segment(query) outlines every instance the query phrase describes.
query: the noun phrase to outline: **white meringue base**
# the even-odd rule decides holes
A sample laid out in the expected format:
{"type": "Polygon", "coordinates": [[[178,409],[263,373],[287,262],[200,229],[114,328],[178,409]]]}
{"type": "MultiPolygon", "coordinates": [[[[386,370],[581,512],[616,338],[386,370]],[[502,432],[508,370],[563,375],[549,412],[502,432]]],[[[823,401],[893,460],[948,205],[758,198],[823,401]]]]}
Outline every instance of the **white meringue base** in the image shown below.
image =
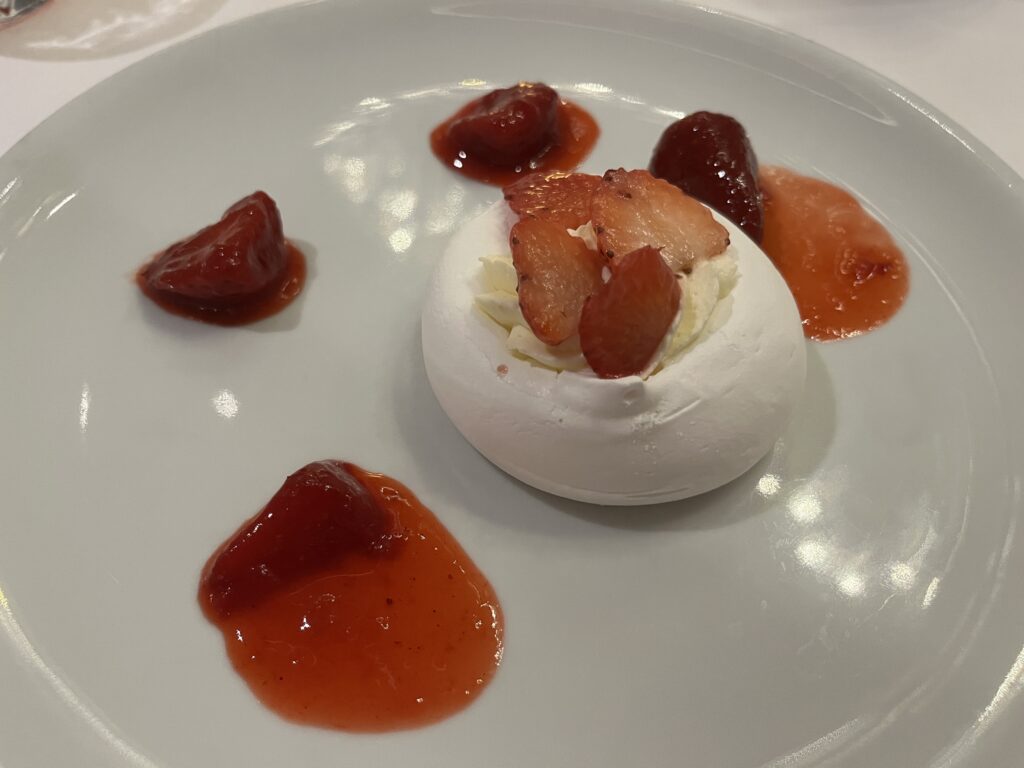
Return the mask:
{"type": "Polygon", "coordinates": [[[506,332],[474,306],[474,297],[485,289],[479,257],[507,250],[512,214],[502,201],[457,232],[435,270],[422,313],[422,343],[427,375],[439,403],[465,438],[495,465],[528,485],[569,499],[605,505],[644,505],[687,498],[720,487],[747,471],[774,446],[802,393],[806,371],[805,342],[797,309],[787,286],[768,258],[733,224],[715,215],[728,228],[740,275],[730,295],[718,304],[702,334],[682,355],[650,378],[599,379],[591,372],[555,372],[511,355],[505,347],[506,332]]]}

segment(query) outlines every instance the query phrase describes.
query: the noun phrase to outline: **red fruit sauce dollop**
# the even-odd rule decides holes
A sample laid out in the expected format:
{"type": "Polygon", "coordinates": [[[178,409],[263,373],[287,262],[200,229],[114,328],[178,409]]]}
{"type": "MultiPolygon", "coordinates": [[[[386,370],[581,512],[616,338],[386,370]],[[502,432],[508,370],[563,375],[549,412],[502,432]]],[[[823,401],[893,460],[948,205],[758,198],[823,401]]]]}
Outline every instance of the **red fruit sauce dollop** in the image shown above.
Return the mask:
{"type": "Polygon", "coordinates": [[[777,166],[761,168],[743,126],[729,115],[698,111],[674,123],[664,131],[653,153],[651,173],[668,181],[734,221],[768,254],[786,281],[798,307],[806,336],[822,342],[859,335],[886,323],[902,307],[909,290],[909,268],[904,255],[881,223],[867,213],[851,194],[832,184],[777,166]]]}
{"type": "Polygon", "coordinates": [[[476,699],[495,674],[503,653],[503,618],[499,602],[488,580],[436,517],[401,482],[336,460],[310,463],[288,478],[269,503],[211,556],[200,579],[199,598],[205,616],[221,630],[231,663],[261,702],[288,720],[349,731],[378,732],[423,726],[456,713],[476,699]]]}
{"type": "Polygon", "coordinates": [[[882,224],[866,212],[855,198],[847,192],[823,180],[807,177],[785,168],[773,166],[761,169],[760,184],[764,198],[765,220],[762,247],[785,279],[797,304],[807,337],[821,341],[840,339],[861,334],[885,323],[901,308],[909,289],[909,269],[904,255],[882,224]]]}
{"type": "Polygon", "coordinates": [[[258,191],[233,204],[218,221],[159,253],[137,272],[136,281],[143,293],[166,311],[193,319],[221,325],[238,325],[256,321],[277,313],[290,303],[302,290],[306,275],[305,259],[301,251],[284,238],[279,210],[272,198],[264,192],[258,191]]]}
{"type": "Polygon", "coordinates": [[[527,174],[541,170],[572,170],[589,154],[599,134],[599,127],[593,117],[581,107],[562,99],[547,84],[522,82],[510,87],[493,91],[468,103],[431,132],[430,141],[433,152],[442,162],[462,174],[479,181],[504,186],[527,174]]]}

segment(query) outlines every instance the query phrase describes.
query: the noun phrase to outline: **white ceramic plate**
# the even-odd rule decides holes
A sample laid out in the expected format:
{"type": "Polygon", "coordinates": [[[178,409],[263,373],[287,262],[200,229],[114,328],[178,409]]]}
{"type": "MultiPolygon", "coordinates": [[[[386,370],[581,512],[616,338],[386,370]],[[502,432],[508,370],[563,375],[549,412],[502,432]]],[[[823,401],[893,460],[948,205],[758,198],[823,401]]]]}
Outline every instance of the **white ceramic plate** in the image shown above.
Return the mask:
{"type": "Polygon", "coordinates": [[[438,7],[370,0],[302,6],[224,28],[133,67],[64,108],[0,160],[0,588],[0,761],[5,766],[803,766],[1006,766],[1018,764],[1024,680],[1024,552],[1019,541],[1022,413],[1020,405],[1024,211],[1020,179],[958,127],[891,83],[813,45],[759,26],[671,3],[604,4],[480,2],[438,7]],[[744,121],[761,158],[836,180],[856,193],[904,245],[914,272],[910,300],[889,326],[852,341],[811,347],[808,392],[795,422],[769,458],[730,487],[686,503],[647,509],[602,509],[560,501],[517,484],[474,453],[444,417],[425,382],[417,317],[427,277],[453,229],[498,195],[447,171],[427,151],[427,131],[480,88],[542,78],[591,109],[604,131],[586,169],[645,165],[659,132],[678,114],[709,107],[744,121]],[[464,713],[432,728],[381,736],[357,736],[289,725],[261,707],[228,665],[218,632],[201,618],[194,592],[206,556],[298,466],[322,457],[344,458],[404,480],[435,510],[492,579],[508,615],[506,662],[487,693],[464,713]],[[140,297],[129,276],[151,253],[218,216],[229,203],[259,186],[277,197],[289,232],[312,258],[305,296],[283,315],[249,328],[224,329],[168,316],[140,297]]]}

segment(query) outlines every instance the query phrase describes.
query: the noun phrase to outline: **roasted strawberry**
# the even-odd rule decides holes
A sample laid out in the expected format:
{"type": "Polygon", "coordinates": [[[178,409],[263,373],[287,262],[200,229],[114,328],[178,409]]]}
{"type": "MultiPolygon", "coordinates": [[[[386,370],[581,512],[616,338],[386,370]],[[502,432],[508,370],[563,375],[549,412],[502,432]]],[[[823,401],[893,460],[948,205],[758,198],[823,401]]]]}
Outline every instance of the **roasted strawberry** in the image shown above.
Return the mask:
{"type": "Polygon", "coordinates": [[[532,216],[549,220],[572,229],[578,228],[590,220],[591,198],[601,182],[600,177],[584,173],[543,172],[531,174],[504,188],[504,197],[511,209],[521,217],[532,216]]]}
{"type": "Polygon", "coordinates": [[[449,138],[471,157],[480,157],[493,166],[512,167],[524,165],[557,141],[557,121],[559,98],[556,91],[544,84],[521,82],[514,86],[493,91],[471,103],[449,127],[449,138]]]}
{"type": "Polygon", "coordinates": [[[265,595],[329,566],[354,553],[378,551],[389,546],[396,519],[377,505],[370,494],[349,471],[348,465],[335,461],[318,461],[305,466],[289,477],[260,513],[246,523],[209,562],[202,578],[203,596],[215,613],[224,616],[257,604],[265,595]]]}
{"type": "Polygon", "coordinates": [[[519,302],[523,315],[534,334],[542,341],[556,346],[576,334],[583,305],[589,296],[601,286],[605,261],[600,254],[589,249],[581,239],[570,236],[563,225],[537,218],[528,218],[515,223],[509,235],[514,265],[518,276],[519,302]]]}
{"type": "Polygon", "coordinates": [[[580,344],[585,358],[595,373],[602,378],[618,378],[641,373],[652,359],[670,327],[679,309],[681,298],[681,289],[677,278],[655,248],[644,246],[621,257],[608,282],[603,284],[586,302],[582,311],[579,327],[580,344]]]}
{"type": "Polygon", "coordinates": [[[139,276],[145,290],[172,303],[197,309],[213,311],[230,309],[271,292],[281,283],[287,269],[289,257],[282,229],[281,218],[275,203],[266,193],[259,191],[239,201],[227,210],[220,221],[201,230],[189,238],[171,246],[141,269],[139,276]]]}
{"type": "Polygon", "coordinates": [[[607,257],[616,261],[626,254],[646,246],[658,249],[673,272],[681,272],[689,268],[696,260],[709,258],[723,252],[729,243],[727,230],[713,218],[708,209],[667,182],[653,177],[648,171],[619,169],[606,172],[591,201],[591,219],[601,251],[607,257]]]}
{"type": "Polygon", "coordinates": [[[469,102],[431,130],[429,140],[432,151],[443,164],[461,175],[484,183],[506,186],[533,172],[568,171],[576,168],[593,147],[600,132],[595,119],[580,106],[560,99],[554,90],[540,83],[521,83],[515,86],[492,92],[469,102]]]}
{"type": "Polygon", "coordinates": [[[692,114],[670,125],[663,133],[654,151],[650,165],[650,173],[675,185],[687,194],[716,209],[735,223],[755,242],[761,243],[764,225],[764,205],[758,182],[758,163],[743,126],[731,116],[704,111],[692,114]]]}

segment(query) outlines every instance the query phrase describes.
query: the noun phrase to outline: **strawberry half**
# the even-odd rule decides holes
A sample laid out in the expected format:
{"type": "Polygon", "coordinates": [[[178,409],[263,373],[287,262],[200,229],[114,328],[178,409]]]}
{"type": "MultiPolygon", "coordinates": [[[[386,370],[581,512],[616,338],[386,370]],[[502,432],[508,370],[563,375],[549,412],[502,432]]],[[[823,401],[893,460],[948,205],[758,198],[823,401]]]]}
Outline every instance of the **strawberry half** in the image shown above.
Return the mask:
{"type": "Polygon", "coordinates": [[[524,165],[551,146],[558,138],[558,113],[560,102],[557,92],[545,84],[522,82],[508,88],[495,90],[472,102],[459,112],[449,128],[449,138],[473,159],[481,159],[494,166],[510,168],[524,165]]]}
{"type": "Polygon", "coordinates": [[[654,151],[649,168],[652,174],[678,187],[685,193],[716,209],[735,223],[756,243],[760,243],[763,236],[764,216],[763,197],[759,187],[757,159],[743,126],[731,116],[701,110],[691,114],[669,126],[662,135],[654,151]]]}
{"type": "Polygon", "coordinates": [[[203,597],[216,614],[224,616],[255,605],[269,593],[334,564],[350,553],[366,552],[387,546],[395,525],[394,517],[378,506],[370,494],[349,471],[349,465],[334,461],[319,461],[307,465],[291,475],[258,515],[251,519],[212,557],[203,574],[202,585],[203,597]]]}
{"type": "Polygon", "coordinates": [[[586,360],[600,378],[617,378],[638,374],[649,364],[671,325],[679,309],[681,298],[681,290],[678,280],[656,248],[645,246],[620,257],[609,281],[601,286],[584,304],[579,325],[580,344],[586,360]]]}
{"type": "Polygon", "coordinates": [[[557,172],[541,172],[529,175],[504,188],[504,197],[511,209],[522,218],[533,216],[558,223],[568,229],[578,228],[590,220],[591,197],[601,183],[601,178],[590,174],[557,172]]]}
{"type": "Polygon", "coordinates": [[[728,231],[713,218],[709,210],[668,182],[653,177],[649,172],[642,170],[627,171],[620,169],[606,172],[591,201],[591,218],[601,251],[607,257],[614,260],[613,270],[621,257],[644,246],[660,249],[663,257],[673,272],[682,272],[691,267],[695,261],[712,257],[724,251],[729,243],[728,231]]]}
{"type": "Polygon", "coordinates": [[[139,277],[149,291],[173,303],[201,310],[229,309],[272,292],[282,281],[288,265],[288,254],[283,234],[281,218],[275,203],[265,192],[258,191],[232,205],[218,222],[203,229],[189,238],[171,246],[141,269],[139,277]]]}
{"type": "Polygon", "coordinates": [[[510,239],[513,261],[517,273],[519,302],[524,318],[537,338],[549,345],[557,345],[576,334],[584,301],[602,285],[602,270],[606,262],[600,254],[589,249],[581,239],[569,235],[563,225],[537,218],[527,218],[516,223],[511,230],[510,239]]]}

